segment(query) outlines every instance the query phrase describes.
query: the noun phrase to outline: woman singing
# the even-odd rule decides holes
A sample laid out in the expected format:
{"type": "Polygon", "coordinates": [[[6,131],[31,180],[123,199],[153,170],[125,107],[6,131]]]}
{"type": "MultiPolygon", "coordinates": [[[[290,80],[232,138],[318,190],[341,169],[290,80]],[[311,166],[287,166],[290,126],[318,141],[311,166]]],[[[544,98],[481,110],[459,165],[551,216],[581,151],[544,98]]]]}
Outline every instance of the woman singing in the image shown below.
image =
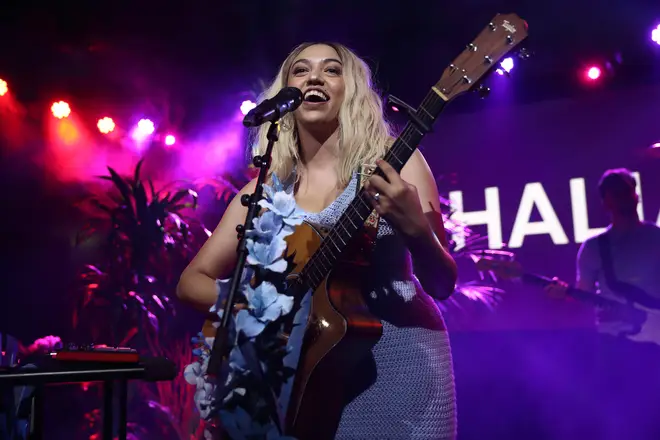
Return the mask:
{"type": "MultiPolygon", "coordinates": [[[[383,325],[383,335],[372,351],[372,355],[355,373],[355,393],[345,406],[336,435],[336,439],[454,439],[456,435],[455,392],[450,343],[442,316],[433,299],[444,300],[453,292],[457,267],[448,251],[435,180],[422,154],[416,151],[399,174],[385,162],[379,160],[393,141],[390,128],[384,118],[381,99],[373,89],[369,67],[350,50],[339,44],[302,44],[287,57],[266,96],[271,98],[284,86],[298,87],[303,93],[304,101],[296,111],[284,117],[278,143],[273,152],[271,169],[281,180],[294,183],[296,201],[308,221],[331,228],[356,194],[359,170],[363,164],[377,164],[387,178],[372,176],[365,184],[375,210],[380,216],[376,251],[371,256],[371,284],[365,293],[371,312],[380,318],[383,325]]],[[[207,312],[216,300],[215,280],[230,274],[236,262],[236,225],[244,222],[247,208],[241,205],[240,196],[254,192],[255,184],[252,180],[231,202],[215,231],[181,276],[178,297],[207,312]]],[[[257,153],[265,151],[267,124],[259,132],[257,153]]]]}

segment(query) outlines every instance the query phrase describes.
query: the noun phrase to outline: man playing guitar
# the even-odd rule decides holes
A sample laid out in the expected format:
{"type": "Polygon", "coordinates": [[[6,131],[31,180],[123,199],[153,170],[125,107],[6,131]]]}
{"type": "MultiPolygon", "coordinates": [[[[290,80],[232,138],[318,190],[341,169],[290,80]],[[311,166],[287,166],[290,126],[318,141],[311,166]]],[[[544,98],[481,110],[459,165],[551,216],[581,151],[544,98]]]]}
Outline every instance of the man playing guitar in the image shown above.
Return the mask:
{"type": "MultiPolygon", "coordinates": [[[[593,293],[597,288],[601,296],[648,309],[660,309],[660,228],[653,224],[640,221],[637,210],[639,200],[636,190],[636,182],[630,171],[623,169],[613,169],[605,172],[599,183],[599,191],[604,207],[611,216],[611,222],[606,231],[585,241],[578,252],[576,288],[593,293]]],[[[600,334],[594,370],[589,373],[596,379],[598,388],[592,399],[594,406],[590,411],[595,411],[603,422],[601,438],[660,439],[660,423],[657,412],[660,407],[660,346],[646,341],[660,341],[660,330],[657,325],[650,324],[642,328],[642,342],[634,342],[635,338],[616,337],[630,331],[630,324],[618,319],[614,309],[597,309],[596,325],[600,334]]],[[[568,284],[556,279],[546,290],[551,297],[564,298],[568,292],[568,284]]]]}
{"type": "MultiPolygon", "coordinates": [[[[640,221],[637,209],[639,200],[636,190],[636,182],[632,174],[627,169],[613,169],[605,172],[599,183],[599,191],[604,207],[611,215],[611,222],[606,231],[585,241],[579,250],[577,257],[577,273],[576,288],[592,292],[597,287],[601,295],[616,300],[633,303],[653,309],[660,309],[660,227],[650,223],[640,221]]],[[[597,328],[604,333],[613,334],[626,331],[627,324],[620,321],[608,310],[598,310],[597,328]]],[[[566,296],[567,284],[555,278],[555,283],[546,289],[551,297],[562,298],[566,296]]]]}

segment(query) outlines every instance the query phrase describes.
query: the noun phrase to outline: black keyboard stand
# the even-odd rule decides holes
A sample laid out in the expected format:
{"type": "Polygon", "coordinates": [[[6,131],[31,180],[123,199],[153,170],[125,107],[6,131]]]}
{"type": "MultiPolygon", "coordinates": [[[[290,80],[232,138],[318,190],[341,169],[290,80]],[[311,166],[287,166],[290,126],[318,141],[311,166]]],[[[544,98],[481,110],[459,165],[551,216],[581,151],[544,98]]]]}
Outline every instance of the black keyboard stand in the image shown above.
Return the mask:
{"type": "Polygon", "coordinates": [[[114,422],[114,400],[115,388],[118,388],[118,409],[117,420],[118,440],[126,440],[127,432],[127,386],[129,380],[162,381],[175,379],[177,373],[176,368],[172,362],[164,358],[146,358],[137,363],[91,363],[46,361],[42,364],[31,367],[4,369],[0,370],[0,395],[11,391],[14,386],[32,386],[36,388],[32,401],[32,409],[29,430],[29,440],[44,440],[43,423],[43,396],[45,385],[70,384],[88,382],[103,382],[103,404],[102,411],[103,417],[102,440],[113,440],[114,422]]]}

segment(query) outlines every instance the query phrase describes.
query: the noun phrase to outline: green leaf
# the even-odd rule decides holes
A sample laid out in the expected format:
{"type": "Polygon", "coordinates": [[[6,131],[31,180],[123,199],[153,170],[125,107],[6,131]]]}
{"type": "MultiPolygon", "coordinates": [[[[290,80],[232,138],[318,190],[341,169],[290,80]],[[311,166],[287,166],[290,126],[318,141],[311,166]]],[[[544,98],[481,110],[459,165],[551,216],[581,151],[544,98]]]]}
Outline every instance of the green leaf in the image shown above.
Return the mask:
{"type": "Polygon", "coordinates": [[[137,184],[139,181],[140,183],[140,175],[141,169],[143,162],[144,159],[140,159],[140,160],[136,166],[134,173],[134,184],[137,184]]]}
{"type": "Polygon", "coordinates": [[[151,194],[151,198],[152,202],[158,199],[158,194],[155,190],[153,183],[151,179],[148,179],[147,181],[149,185],[151,194]]]}
{"type": "Polygon", "coordinates": [[[131,192],[130,188],[126,182],[115,170],[110,167],[107,167],[110,173],[113,182],[121,194],[123,198],[123,202],[129,209],[132,215],[135,215],[132,204],[131,196],[131,192]]]}
{"type": "Polygon", "coordinates": [[[144,187],[140,181],[137,181],[134,186],[133,193],[134,198],[135,202],[136,216],[139,223],[146,225],[150,224],[153,220],[149,214],[149,207],[146,192],[144,187]]]}

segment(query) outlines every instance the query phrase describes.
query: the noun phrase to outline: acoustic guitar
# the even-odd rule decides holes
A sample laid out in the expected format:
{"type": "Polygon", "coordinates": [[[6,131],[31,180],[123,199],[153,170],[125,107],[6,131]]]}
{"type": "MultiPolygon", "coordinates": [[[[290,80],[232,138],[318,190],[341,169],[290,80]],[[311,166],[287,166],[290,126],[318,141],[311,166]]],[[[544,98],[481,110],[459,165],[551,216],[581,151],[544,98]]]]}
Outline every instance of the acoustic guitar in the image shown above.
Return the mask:
{"type": "MultiPolygon", "coordinates": [[[[288,239],[287,257],[291,258],[295,267],[289,279],[289,293],[298,298],[312,291],[312,303],[286,416],[285,433],[301,440],[329,440],[334,438],[341,417],[345,396],[343,386],[357,364],[366,357],[382,335],[382,325],[379,319],[371,314],[363,296],[359,280],[364,280],[364,259],[357,255],[365,251],[358,239],[372,208],[364,190],[360,189],[341,217],[329,231],[308,222],[302,223],[288,239]]],[[[444,71],[439,81],[433,86],[417,109],[400,109],[408,112],[410,121],[383,158],[399,173],[449,101],[474,88],[475,84],[498,64],[501,59],[527,37],[527,24],[515,14],[498,14],[444,71]]],[[[207,321],[202,332],[211,338],[216,334],[211,322],[207,321]]],[[[383,174],[377,168],[374,173],[383,174]]]]}
{"type": "MultiPolygon", "coordinates": [[[[648,307],[633,301],[627,301],[606,297],[595,293],[569,286],[566,292],[568,296],[583,302],[590,303],[607,312],[609,318],[625,325],[618,325],[611,328],[604,326],[601,331],[616,336],[620,336],[636,342],[650,342],[660,346],[660,310],[648,307]]],[[[491,258],[482,258],[475,263],[478,271],[489,271],[503,279],[519,279],[525,283],[542,287],[546,287],[554,283],[553,279],[545,276],[524,272],[519,262],[515,261],[499,260],[491,258]]]]}

